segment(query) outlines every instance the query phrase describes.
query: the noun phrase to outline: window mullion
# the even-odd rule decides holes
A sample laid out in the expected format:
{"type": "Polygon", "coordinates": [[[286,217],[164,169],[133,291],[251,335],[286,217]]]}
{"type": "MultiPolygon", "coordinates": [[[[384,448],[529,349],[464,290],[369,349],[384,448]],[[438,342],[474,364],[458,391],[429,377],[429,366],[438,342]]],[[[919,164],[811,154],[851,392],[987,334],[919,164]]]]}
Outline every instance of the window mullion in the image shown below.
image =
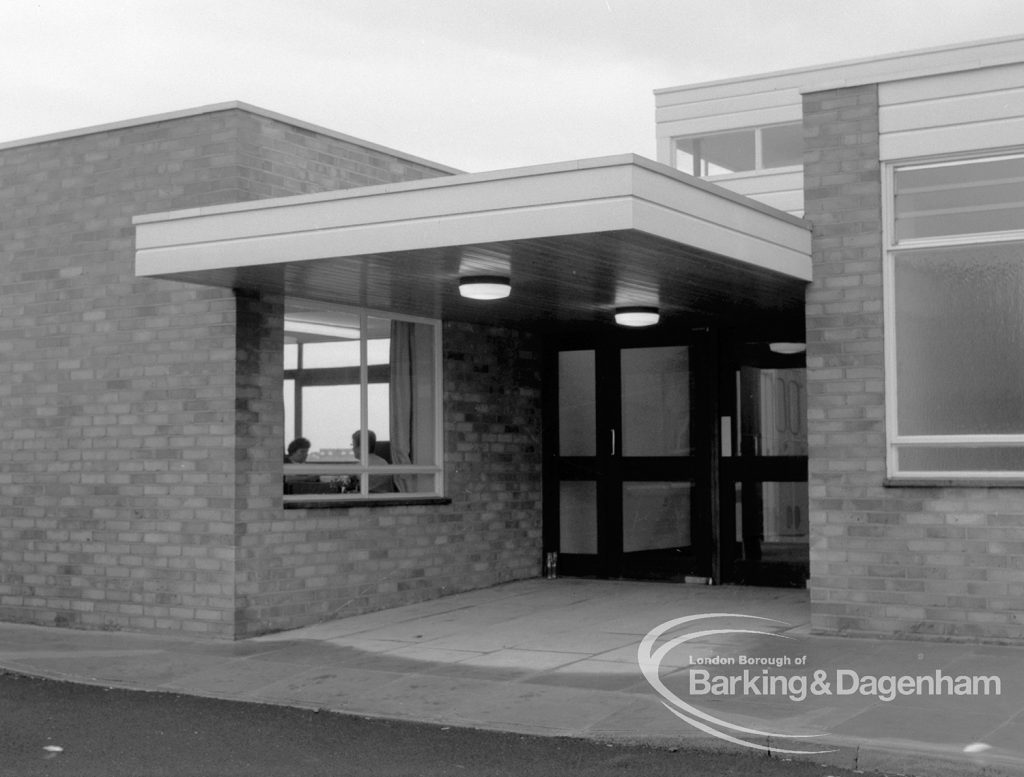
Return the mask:
{"type": "Polygon", "coordinates": [[[302,388],[303,382],[303,342],[296,342],[296,366],[295,379],[293,383],[294,428],[297,436],[303,436],[302,388]]]}
{"type": "MultiPolygon", "coordinates": [[[[368,440],[369,418],[369,378],[368,355],[368,316],[365,311],[360,313],[360,364],[359,369],[360,391],[360,456],[359,467],[364,468],[368,465],[369,449],[368,440]]],[[[369,476],[364,474],[360,479],[360,494],[364,496],[369,493],[369,476]]]]}
{"type": "Polygon", "coordinates": [[[898,436],[897,336],[895,326],[895,275],[893,245],[895,241],[895,168],[891,165],[885,165],[882,178],[883,193],[882,200],[882,215],[883,243],[886,249],[883,255],[883,360],[885,367],[885,421],[887,438],[889,443],[886,447],[886,471],[891,475],[898,471],[898,459],[894,442],[898,436]]]}

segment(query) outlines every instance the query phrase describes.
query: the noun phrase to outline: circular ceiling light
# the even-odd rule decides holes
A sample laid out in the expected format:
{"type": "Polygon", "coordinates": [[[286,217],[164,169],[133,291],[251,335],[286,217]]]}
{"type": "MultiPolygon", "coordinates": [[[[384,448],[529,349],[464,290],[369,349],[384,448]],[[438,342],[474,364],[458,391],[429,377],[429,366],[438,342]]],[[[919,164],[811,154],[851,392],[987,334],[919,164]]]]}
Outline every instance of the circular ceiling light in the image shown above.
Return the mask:
{"type": "Polygon", "coordinates": [[[510,278],[503,276],[468,276],[460,279],[459,284],[460,295],[467,298],[479,300],[494,300],[506,298],[511,294],[510,278]]]}
{"type": "Polygon", "coordinates": [[[643,306],[633,306],[631,307],[621,307],[616,309],[615,314],[615,320],[617,324],[630,327],[645,327],[657,324],[660,318],[659,311],[657,307],[643,306]]]}
{"type": "Polygon", "coordinates": [[[806,348],[806,344],[802,343],[788,342],[776,342],[768,344],[770,351],[780,354],[789,355],[801,353],[805,352],[806,348]]]}

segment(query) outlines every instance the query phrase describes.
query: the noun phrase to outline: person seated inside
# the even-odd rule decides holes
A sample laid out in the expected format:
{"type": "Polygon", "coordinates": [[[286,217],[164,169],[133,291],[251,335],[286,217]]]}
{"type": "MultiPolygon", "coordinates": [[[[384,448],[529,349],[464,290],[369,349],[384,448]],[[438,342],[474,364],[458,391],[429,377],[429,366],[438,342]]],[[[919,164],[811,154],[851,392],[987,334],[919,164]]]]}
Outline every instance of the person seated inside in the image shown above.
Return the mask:
{"type": "MultiPolygon", "coordinates": [[[[284,458],[284,464],[301,464],[306,462],[311,446],[311,442],[302,436],[292,441],[288,446],[284,458]]],[[[320,482],[319,476],[311,474],[286,474],[284,477],[284,484],[320,482]]]]}
{"type": "MultiPolygon", "coordinates": [[[[387,493],[397,491],[393,477],[389,475],[371,475],[369,481],[369,493],[387,493]]],[[[375,453],[377,440],[376,435],[372,430],[367,430],[366,436],[368,448],[366,464],[370,466],[386,466],[390,463],[375,453]]],[[[357,460],[362,461],[361,452],[361,433],[357,430],[352,436],[352,449],[357,460]]],[[[354,490],[358,490],[357,484],[354,490]]]]}
{"type": "Polygon", "coordinates": [[[288,446],[284,458],[284,463],[303,463],[307,460],[309,451],[311,447],[311,442],[302,436],[293,440],[288,446]]]}

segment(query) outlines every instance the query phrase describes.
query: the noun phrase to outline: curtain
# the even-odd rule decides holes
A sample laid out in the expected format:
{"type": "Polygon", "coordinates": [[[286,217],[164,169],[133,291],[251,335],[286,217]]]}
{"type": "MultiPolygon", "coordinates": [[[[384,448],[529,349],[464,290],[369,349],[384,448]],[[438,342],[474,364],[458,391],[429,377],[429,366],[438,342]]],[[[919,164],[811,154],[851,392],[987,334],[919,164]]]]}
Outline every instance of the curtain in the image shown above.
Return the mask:
{"type": "MultiPolygon", "coordinates": [[[[390,351],[390,415],[391,463],[396,465],[411,464],[433,464],[433,393],[434,389],[433,362],[433,332],[430,326],[401,321],[392,321],[390,351]]],[[[433,488],[420,482],[431,477],[411,474],[398,474],[393,477],[398,492],[432,491],[433,488]]]]}

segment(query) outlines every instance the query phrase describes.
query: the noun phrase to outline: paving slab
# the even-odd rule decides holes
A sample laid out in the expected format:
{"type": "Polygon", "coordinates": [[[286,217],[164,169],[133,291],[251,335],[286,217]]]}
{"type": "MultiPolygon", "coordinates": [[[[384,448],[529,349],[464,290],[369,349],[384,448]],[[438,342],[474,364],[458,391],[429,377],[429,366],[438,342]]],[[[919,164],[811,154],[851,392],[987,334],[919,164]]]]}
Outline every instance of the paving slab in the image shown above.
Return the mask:
{"type": "Polygon", "coordinates": [[[169,691],[367,715],[531,733],[715,749],[816,750],[814,761],[924,775],[1024,775],[1024,648],[812,635],[807,591],[567,579],[530,580],[236,642],[213,642],[155,635],[79,631],[0,623],[0,667],[35,675],[122,687],[169,691]],[[999,696],[902,694],[888,701],[864,692],[801,694],[793,683],[818,671],[832,683],[840,670],[866,675],[915,676],[933,674],[999,676],[1002,688],[999,696]],[[656,675],[663,688],[686,706],[668,704],[644,677],[637,659],[642,639],[662,623],[689,616],[697,619],[664,633],[654,648],[665,647],[656,675]],[[745,669],[775,678],[778,692],[695,693],[694,679],[729,676],[745,669]],[[739,660],[764,662],[741,667],[739,660]]]}

